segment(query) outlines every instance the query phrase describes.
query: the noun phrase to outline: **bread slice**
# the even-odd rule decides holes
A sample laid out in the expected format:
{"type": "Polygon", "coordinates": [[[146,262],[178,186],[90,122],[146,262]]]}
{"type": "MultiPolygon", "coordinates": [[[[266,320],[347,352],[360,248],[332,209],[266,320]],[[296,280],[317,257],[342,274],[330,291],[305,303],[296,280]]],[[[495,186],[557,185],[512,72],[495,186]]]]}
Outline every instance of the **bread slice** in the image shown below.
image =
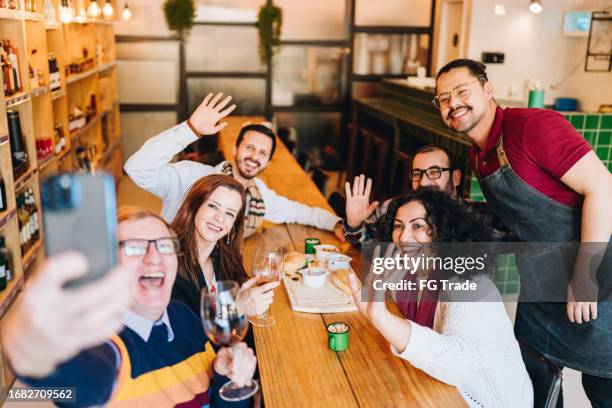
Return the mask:
{"type": "Polygon", "coordinates": [[[289,274],[293,274],[301,269],[305,266],[306,259],[304,254],[297,252],[291,252],[286,254],[284,258],[284,270],[289,274]]]}
{"type": "Polygon", "coordinates": [[[339,269],[331,274],[331,278],[334,285],[344,292],[348,294],[352,294],[349,280],[349,276],[351,271],[347,269],[339,269]]]}

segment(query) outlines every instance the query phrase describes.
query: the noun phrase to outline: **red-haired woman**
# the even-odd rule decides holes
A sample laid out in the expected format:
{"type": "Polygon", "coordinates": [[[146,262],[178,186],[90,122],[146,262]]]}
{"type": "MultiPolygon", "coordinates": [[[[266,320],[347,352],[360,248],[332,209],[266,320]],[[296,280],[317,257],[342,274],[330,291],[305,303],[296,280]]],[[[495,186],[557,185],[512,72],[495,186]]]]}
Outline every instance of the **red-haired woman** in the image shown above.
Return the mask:
{"type": "Polygon", "coordinates": [[[171,226],[180,241],[181,253],[179,259],[178,275],[173,290],[172,297],[185,303],[199,316],[200,292],[203,287],[214,287],[216,282],[222,280],[235,280],[242,286],[238,306],[240,310],[250,316],[265,312],[272,302],[273,294],[272,289],[279,285],[278,281],[257,287],[254,279],[248,280],[242,261],[242,253],[245,201],[245,192],[243,186],[233,178],[225,175],[209,175],[198,180],[189,190],[171,226]]]}

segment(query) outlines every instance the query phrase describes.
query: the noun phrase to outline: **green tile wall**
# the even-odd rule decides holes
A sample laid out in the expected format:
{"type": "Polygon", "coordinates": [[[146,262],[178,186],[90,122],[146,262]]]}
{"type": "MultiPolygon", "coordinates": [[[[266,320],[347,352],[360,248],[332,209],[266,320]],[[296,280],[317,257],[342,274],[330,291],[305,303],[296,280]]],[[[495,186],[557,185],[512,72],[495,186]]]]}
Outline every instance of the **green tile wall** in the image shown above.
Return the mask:
{"type": "Polygon", "coordinates": [[[520,283],[518,272],[515,261],[515,255],[502,255],[497,258],[496,269],[493,279],[501,294],[515,294],[519,292],[520,283]]]}
{"type": "Polygon", "coordinates": [[[587,141],[591,146],[597,155],[608,169],[612,172],[612,114],[584,113],[564,113],[565,117],[587,141]]]}

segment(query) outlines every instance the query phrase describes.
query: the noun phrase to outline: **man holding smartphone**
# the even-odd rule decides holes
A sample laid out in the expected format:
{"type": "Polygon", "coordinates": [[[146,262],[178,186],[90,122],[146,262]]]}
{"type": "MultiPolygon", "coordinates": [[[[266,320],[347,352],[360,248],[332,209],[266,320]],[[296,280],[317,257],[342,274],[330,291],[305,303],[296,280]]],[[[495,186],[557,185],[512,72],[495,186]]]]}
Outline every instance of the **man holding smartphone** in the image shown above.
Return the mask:
{"type": "Polygon", "coordinates": [[[296,223],[334,232],[339,239],[344,241],[343,227],[339,217],[321,208],[311,207],[278,195],[257,177],[270,163],[276,147],[276,136],[272,130],[261,124],[254,124],[246,126],[241,130],[234,148],[234,157],[232,161],[225,161],[214,167],[200,163],[185,160],[172,164],[171,159],[200,137],[216,134],[228,124],[219,122],[233,111],[237,105],[227,107],[231,100],[231,95],[221,100],[222,95],[209,93],[188,120],[149,139],[126,163],[124,167],[126,172],[137,185],[162,199],[163,205],[161,213],[164,219],[170,222],[176,214],[188,189],[199,179],[210,174],[225,174],[233,177],[243,184],[247,193],[247,204],[245,212],[245,236],[252,235],[264,220],[276,223],[296,223]]]}
{"type": "MultiPolygon", "coordinates": [[[[166,222],[149,210],[132,207],[119,209],[118,229],[122,278],[120,282],[116,272],[81,288],[62,292],[62,300],[54,303],[58,308],[78,300],[72,309],[73,313],[51,320],[55,325],[71,328],[80,345],[58,355],[57,344],[33,336],[37,331],[68,342],[76,340],[61,337],[57,330],[42,328],[47,322],[31,314],[31,308],[23,307],[13,309],[2,334],[3,345],[20,379],[31,387],[74,387],[78,406],[110,404],[124,406],[172,406],[179,405],[205,407],[209,405],[240,407],[249,405],[249,400],[231,404],[220,399],[218,388],[228,380],[223,376],[228,375],[239,387],[249,383],[255,371],[256,359],[252,350],[241,342],[231,348],[222,348],[215,352],[205,336],[200,321],[186,305],[171,300],[171,291],[177,272],[178,243],[166,222]],[[38,349],[54,356],[43,369],[38,369],[19,353],[12,343],[20,343],[20,349],[38,349]],[[80,320],[79,315],[104,323],[105,330],[96,330],[80,320]],[[125,327],[117,334],[105,339],[103,335],[118,327],[118,312],[125,327]],[[127,310],[120,310],[117,305],[125,306],[127,302],[121,296],[133,301],[127,310]],[[96,301],[73,296],[82,295],[86,290],[96,301]],[[95,295],[97,290],[104,291],[106,297],[95,295]],[[91,343],[104,342],[96,346],[87,348],[91,343]],[[109,299],[111,295],[119,296],[119,300],[109,299]],[[116,306],[105,307],[103,301],[116,306]],[[86,334],[91,329],[97,334],[86,334]],[[89,341],[84,341],[83,336],[89,336],[89,341]],[[126,285],[125,276],[131,281],[126,285]]],[[[31,298],[41,295],[40,286],[26,289],[24,297],[31,298]]],[[[60,258],[51,261],[57,268],[69,266],[60,258]]],[[[50,272],[47,267],[39,276],[48,278],[50,272]]],[[[49,314],[58,312],[50,309],[49,314]]]]}

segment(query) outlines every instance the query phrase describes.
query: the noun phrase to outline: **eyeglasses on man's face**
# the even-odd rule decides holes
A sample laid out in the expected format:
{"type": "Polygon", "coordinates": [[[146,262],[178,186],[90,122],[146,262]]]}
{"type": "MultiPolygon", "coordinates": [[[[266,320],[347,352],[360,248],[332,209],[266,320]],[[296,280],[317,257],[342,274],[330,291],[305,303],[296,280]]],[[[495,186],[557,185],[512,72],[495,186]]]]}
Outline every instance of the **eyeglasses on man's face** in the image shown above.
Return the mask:
{"type": "Polygon", "coordinates": [[[450,106],[451,101],[453,96],[458,99],[464,102],[471,96],[471,85],[475,83],[480,81],[485,82],[484,78],[480,78],[466,84],[461,85],[457,87],[450,92],[444,92],[437,95],[433,98],[432,102],[437,109],[444,109],[450,106]]]}
{"type": "Polygon", "coordinates": [[[424,173],[429,180],[439,179],[442,175],[444,171],[450,171],[450,168],[444,168],[437,166],[433,166],[429,168],[424,170],[420,169],[413,169],[409,174],[411,181],[417,182],[421,180],[424,173]]]}
{"type": "Polygon", "coordinates": [[[150,245],[153,242],[159,254],[166,255],[176,254],[179,252],[180,246],[178,239],[169,237],[166,238],[161,238],[153,240],[137,239],[131,239],[120,241],[119,245],[122,249],[125,255],[129,257],[140,257],[146,255],[150,245]]]}

